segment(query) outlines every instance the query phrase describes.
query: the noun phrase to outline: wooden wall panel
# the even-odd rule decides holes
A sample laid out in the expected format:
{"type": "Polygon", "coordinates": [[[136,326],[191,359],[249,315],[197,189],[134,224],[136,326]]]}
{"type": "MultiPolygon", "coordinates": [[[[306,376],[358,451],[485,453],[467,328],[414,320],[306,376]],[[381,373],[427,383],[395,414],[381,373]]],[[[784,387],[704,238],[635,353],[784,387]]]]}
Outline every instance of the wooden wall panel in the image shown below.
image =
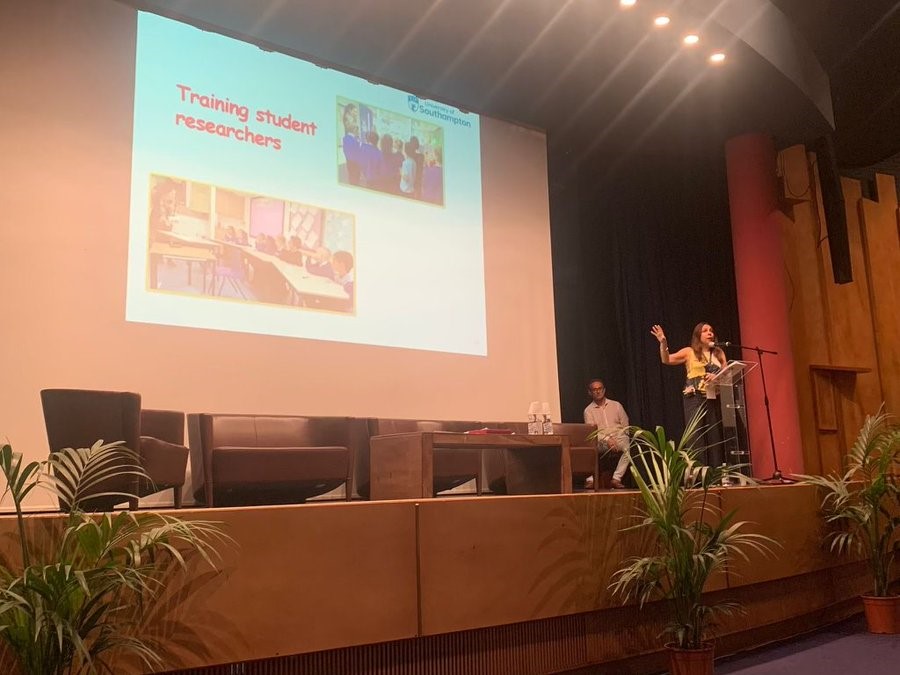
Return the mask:
{"type": "Polygon", "coordinates": [[[875,412],[883,400],[881,382],[877,368],[876,338],[870,299],[870,293],[859,206],[863,197],[859,180],[841,178],[841,185],[845,202],[845,210],[853,273],[853,282],[845,284],[829,284],[828,300],[831,305],[833,364],[860,369],[855,375],[841,374],[834,380],[841,400],[840,408],[841,438],[845,449],[851,446],[867,414],[875,412]]]}
{"type": "MultiPolygon", "coordinates": [[[[828,307],[829,327],[828,336],[831,359],[828,363],[839,368],[850,368],[868,371],[854,377],[835,379],[833,383],[843,385],[834,393],[842,399],[836,408],[838,416],[838,441],[842,456],[851,445],[867,413],[876,411],[881,401],[881,388],[876,366],[875,338],[870,305],[868,284],[858,211],[858,205],[862,195],[859,180],[841,178],[841,184],[845,205],[845,212],[853,276],[853,282],[835,285],[831,268],[830,244],[826,238],[820,248],[822,263],[826,267],[824,300],[828,307]]],[[[827,225],[823,210],[819,210],[823,237],[827,236],[827,225]]],[[[828,465],[823,462],[823,471],[838,471],[842,465],[828,465]]],[[[818,331],[812,325],[810,337],[815,338],[818,331]]]]}
{"type": "Polygon", "coordinates": [[[833,431],[820,431],[818,439],[818,444],[819,454],[823,467],[827,467],[827,471],[822,471],[822,473],[832,473],[837,471],[837,468],[842,466],[843,458],[846,454],[846,449],[839,435],[837,430],[833,431]]]}
{"type": "MultiPolygon", "coordinates": [[[[806,156],[812,183],[812,209],[810,215],[815,232],[815,254],[817,261],[816,271],[821,294],[822,311],[825,321],[824,325],[809,324],[805,326],[809,339],[825,337],[826,341],[825,349],[828,356],[826,363],[832,363],[834,359],[835,331],[835,323],[832,314],[832,305],[828,302],[829,286],[834,285],[834,278],[829,248],[827,244],[828,239],[827,226],[818,167],[818,162],[815,153],[807,152],[806,156]]],[[[811,270],[800,270],[801,273],[811,273],[811,270]]]]}
{"type": "MultiPolygon", "coordinates": [[[[845,204],[845,212],[853,275],[853,282],[841,284],[834,284],[831,269],[830,245],[827,238],[822,243],[820,249],[827,272],[825,288],[825,299],[828,304],[830,321],[829,339],[832,363],[840,365],[873,366],[875,357],[874,342],[874,329],[871,320],[868,286],[858,213],[858,205],[862,195],[859,180],[842,178],[841,183],[845,204]]],[[[827,224],[822,222],[822,238],[827,237],[827,224]]]]}
{"type": "Polygon", "coordinates": [[[900,299],[900,258],[896,195],[891,177],[879,177],[879,194],[890,195],[883,204],[863,199],[859,180],[841,179],[854,279],[851,283],[834,284],[825,218],[815,156],[806,153],[800,145],[782,151],[778,159],[786,208],[791,217],[784,217],[783,237],[785,262],[790,283],[789,302],[806,472],[826,473],[842,469],[842,461],[866,415],[874,413],[885,398],[900,406],[900,323],[894,317],[893,308],[900,299]]]}
{"type": "Polygon", "coordinates": [[[810,373],[816,421],[819,433],[828,432],[838,433],[840,427],[840,423],[837,406],[836,395],[830,371],[821,369],[813,368],[810,373]]]}
{"type": "Polygon", "coordinates": [[[811,363],[830,363],[829,338],[812,339],[809,326],[828,334],[830,324],[823,296],[825,272],[819,250],[821,235],[816,194],[813,188],[814,176],[807,152],[803,146],[799,145],[784,149],[779,156],[779,168],[782,190],[786,199],[784,207],[788,214],[775,214],[782,221],[782,237],[789,296],[787,300],[791,327],[794,359],[805,468],[807,472],[820,473],[823,462],[819,452],[815,404],[808,381],[811,363]]]}
{"type": "Polygon", "coordinates": [[[878,201],[861,200],[860,213],[864,233],[865,249],[878,361],[878,369],[883,390],[883,396],[888,410],[895,414],[900,414],[900,320],[897,315],[900,304],[900,221],[895,180],[892,176],[876,174],[878,201]]]}

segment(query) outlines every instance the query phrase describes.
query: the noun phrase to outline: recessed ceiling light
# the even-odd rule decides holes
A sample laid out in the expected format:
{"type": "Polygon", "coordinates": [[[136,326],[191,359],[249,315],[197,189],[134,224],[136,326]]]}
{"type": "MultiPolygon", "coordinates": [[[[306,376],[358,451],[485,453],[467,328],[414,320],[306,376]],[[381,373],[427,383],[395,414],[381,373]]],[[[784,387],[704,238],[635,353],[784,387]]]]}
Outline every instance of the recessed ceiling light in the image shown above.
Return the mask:
{"type": "Polygon", "coordinates": [[[620,3],[619,3],[621,7],[626,8],[632,7],[636,4],[636,0],[620,0],[620,3]]]}
{"type": "Polygon", "coordinates": [[[662,27],[667,26],[670,22],[670,18],[665,15],[661,15],[654,18],[654,25],[658,27],[662,27]]]}
{"type": "Polygon", "coordinates": [[[725,61],[726,56],[724,52],[713,52],[709,58],[710,62],[715,64],[719,64],[725,61]]]}
{"type": "Polygon", "coordinates": [[[698,43],[700,39],[697,34],[687,34],[683,39],[683,43],[686,45],[694,45],[698,43]]]}

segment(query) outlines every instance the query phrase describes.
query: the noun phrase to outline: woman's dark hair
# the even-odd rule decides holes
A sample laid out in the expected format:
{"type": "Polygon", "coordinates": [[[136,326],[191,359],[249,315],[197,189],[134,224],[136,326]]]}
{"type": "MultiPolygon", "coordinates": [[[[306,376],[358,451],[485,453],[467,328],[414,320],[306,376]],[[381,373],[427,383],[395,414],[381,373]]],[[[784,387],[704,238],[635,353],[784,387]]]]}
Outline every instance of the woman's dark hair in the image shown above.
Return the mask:
{"type": "MultiPolygon", "coordinates": [[[[690,345],[698,361],[703,361],[703,345],[700,336],[704,326],[711,325],[707,322],[700,322],[693,329],[690,345]]],[[[710,347],[711,351],[716,354],[720,361],[724,361],[725,357],[724,352],[718,347],[710,347]]]]}
{"type": "Polygon", "coordinates": [[[704,326],[709,325],[707,322],[700,322],[693,329],[690,345],[698,360],[702,361],[703,352],[702,351],[702,345],[700,337],[704,326]]]}

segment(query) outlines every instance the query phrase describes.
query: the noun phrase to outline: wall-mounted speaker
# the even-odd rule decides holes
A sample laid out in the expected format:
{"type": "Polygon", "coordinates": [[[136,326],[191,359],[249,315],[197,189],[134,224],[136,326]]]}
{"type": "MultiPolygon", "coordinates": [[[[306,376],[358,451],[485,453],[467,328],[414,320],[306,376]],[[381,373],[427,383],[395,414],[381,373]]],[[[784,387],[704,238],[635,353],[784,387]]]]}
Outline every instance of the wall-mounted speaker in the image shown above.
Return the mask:
{"type": "Polygon", "coordinates": [[[844,198],[837,166],[833,140],[830,135],[817,140],[811,147],[816,154],[820,186],[828,236],[827,240],[831,258],[833,277],[836,284],[850,283],[853,278],[844,198]]]}

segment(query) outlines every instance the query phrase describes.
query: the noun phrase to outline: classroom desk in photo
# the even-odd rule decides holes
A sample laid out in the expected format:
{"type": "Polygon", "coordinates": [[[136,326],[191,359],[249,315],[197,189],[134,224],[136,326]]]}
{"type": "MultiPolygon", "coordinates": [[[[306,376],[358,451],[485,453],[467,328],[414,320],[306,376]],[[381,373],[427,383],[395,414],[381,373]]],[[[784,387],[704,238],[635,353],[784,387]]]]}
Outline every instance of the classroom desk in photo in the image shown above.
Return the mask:
{"type": "Polygon", "coordinates": [[[445,448],[503,449],[508,494],[559,494],[572,492],[572,482],[569,437],[557,435],[478,434],[442,432],[412,432],[377,436],[370,438],[370,498],[374,500],[433,498],[433,455],[445,448]]]}
{"type": "Polygon", "coordinates": [[[262,252],[249,245],[242,245],[231,242],[217,241],[220,245],[238,249],[251,264],[254,260],[271,264],[283,278],[291,295],[291,304],[306,304],[305,300],[309,298],[348,302],[349,296],[342,286],[335,281],[326,277],[309,273],[302,265],[286,262],[274,254],[262,252]]]}
{"type": "Polygon", "coordinates": [[[204,293],[207,289],[207,272],[210,280],[210,290],[212,285],[217,257],[211,248],[204,246],[186,245],[156,241],[151,244],[149,250],[149,281],[151,289],[157,289],[158,283],[158,274],[157,267],[161,259],[167,258],[187,261],[187,282],[190,286],[192,282],[192,266],[195,262],[200,264],[204,274],[203,285],[204,293]]]}
{"type": "Polygon", "coordinates": [[[213,250],[218,247],[219,243],[215,240],[204,237],[180,233],[173,230],[158,230],[157,233],[161,238],[169,239],[170,243],[206,248],[213,250]]]}
{"type": "Polygon", "coordinates": [[[255,262],[270,264],[284,281],[292,305],[315,306],[323,303],[337,305],[341,311],[346,311],[350,298],[343,286],[332,279],[320,275],[310,274],[302,265],[286,262],[277,255],[259,251],[251,245],[245,245],[227,241],[161,230],[157,232],[161,241],[152,242],[150,249],[150,287],[155,289],[157,285],[157,263],[161,257],[188,261],[188,284],[191,285],[191,268],[194,261],[204,265],[204,273],[210,272],[209,285],[204,275],[203,292],[213,294],[216,285],[217,251],[229,247],[238,250],[245,261],[251,265],[255,262]]]}

